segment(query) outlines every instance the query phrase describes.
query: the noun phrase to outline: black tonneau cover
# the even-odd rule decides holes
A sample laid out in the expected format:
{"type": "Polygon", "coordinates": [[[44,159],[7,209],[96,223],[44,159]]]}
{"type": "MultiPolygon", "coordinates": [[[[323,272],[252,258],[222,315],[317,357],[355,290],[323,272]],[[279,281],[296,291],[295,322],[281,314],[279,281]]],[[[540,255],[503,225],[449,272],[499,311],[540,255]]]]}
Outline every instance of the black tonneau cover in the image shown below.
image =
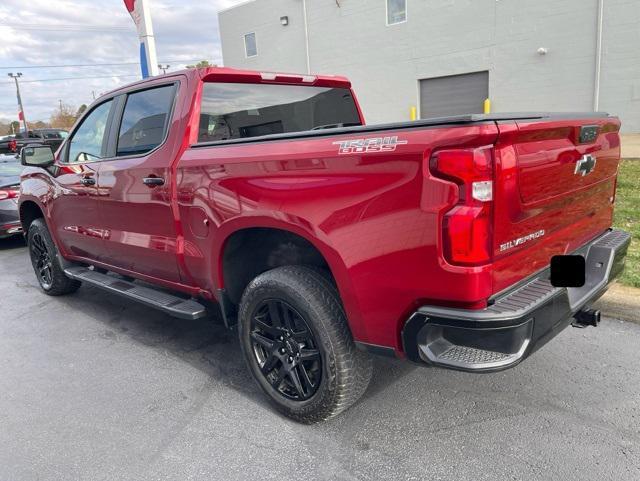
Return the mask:
{"type": "Polygon", "coordinates": [[[556,120],[582,118],[605,118],[610,116],[605,112],[520,112],[516,113],[471,114],[423,119],[414,121],[367,125],[335,128],[319,130],[312,130],[233,139],[219,141],[205,142],[193,144],[191,148],[199,148],[235,144],[250,143],[277,140],[290,140],[302,138],[366,133],[391,130],[425,128],[446,125],[457,125],[473,123],[493,122],[523,120],[556,120]]]}

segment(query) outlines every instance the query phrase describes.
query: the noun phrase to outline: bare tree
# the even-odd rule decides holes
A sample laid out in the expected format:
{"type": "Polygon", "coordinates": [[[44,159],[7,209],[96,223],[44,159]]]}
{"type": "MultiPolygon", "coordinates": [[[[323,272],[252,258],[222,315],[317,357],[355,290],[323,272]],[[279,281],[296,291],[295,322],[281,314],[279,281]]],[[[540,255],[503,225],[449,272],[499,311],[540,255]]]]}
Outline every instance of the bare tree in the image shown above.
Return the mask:
{"type": "Polygon", "coordinates": [[[65,103],[61,102],[59,107],[55,109],[51,117],[50,121],[51,127],[56,128],[68,130],[73,126],[77,118],[78,111],[75,107],[65,103]]]}

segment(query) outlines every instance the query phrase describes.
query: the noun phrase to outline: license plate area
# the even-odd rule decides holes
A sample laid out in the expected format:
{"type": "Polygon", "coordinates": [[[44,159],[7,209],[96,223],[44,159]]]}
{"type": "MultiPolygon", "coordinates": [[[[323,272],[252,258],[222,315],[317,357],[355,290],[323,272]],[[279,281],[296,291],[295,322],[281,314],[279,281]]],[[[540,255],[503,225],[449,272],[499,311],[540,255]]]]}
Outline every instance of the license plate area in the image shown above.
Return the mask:
{"type": "Polygon", "coordinates": [[[579,255],[557,255],[552,257],[550,265],[550,282],[555,287],[568,287],[579,288],[585,286],[586,276],[586,261],[584,257],[579,255]]]}

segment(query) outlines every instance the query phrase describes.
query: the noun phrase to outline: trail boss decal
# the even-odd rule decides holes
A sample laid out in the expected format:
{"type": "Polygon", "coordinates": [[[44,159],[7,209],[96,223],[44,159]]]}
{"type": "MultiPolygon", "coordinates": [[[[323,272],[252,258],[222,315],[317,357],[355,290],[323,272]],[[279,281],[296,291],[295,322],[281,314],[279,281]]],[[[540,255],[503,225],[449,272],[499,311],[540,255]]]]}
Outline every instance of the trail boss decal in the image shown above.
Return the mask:
{"type": "Polygon", "coordinates": [[[385,152],[391,152],[395,151],[397,146],[400,145],[408,144],[408,141],[404,140],[398,140],[398,136],[391,136],[387,137],[372,138],[360,139],[353,139],[333,142],[334,145],[339,145],[338,153],[341,154],[362,153],[385,152]]]}
{"type": "Polygon", "coordinates": [[[516,247],[524,244],[529,241],[537,239],[545,235],[545,230],[541,230],[527,235],[507,242],[500,245],[500,251],[502,252],[516,247]]]}

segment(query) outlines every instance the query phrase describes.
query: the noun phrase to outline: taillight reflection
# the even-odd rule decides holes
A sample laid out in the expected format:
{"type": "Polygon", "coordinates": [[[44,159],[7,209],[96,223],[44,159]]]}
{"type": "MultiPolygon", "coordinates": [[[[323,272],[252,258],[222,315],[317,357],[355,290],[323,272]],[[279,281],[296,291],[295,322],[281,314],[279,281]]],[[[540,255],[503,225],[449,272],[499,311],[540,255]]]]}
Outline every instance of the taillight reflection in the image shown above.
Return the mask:
{"type": "Polygon", "coordinates": [[[19,188],[11,188],[7,189],[5,188],[0,188],[0,200],[3,200],[17,198],[19,197],[19,188]]]}

